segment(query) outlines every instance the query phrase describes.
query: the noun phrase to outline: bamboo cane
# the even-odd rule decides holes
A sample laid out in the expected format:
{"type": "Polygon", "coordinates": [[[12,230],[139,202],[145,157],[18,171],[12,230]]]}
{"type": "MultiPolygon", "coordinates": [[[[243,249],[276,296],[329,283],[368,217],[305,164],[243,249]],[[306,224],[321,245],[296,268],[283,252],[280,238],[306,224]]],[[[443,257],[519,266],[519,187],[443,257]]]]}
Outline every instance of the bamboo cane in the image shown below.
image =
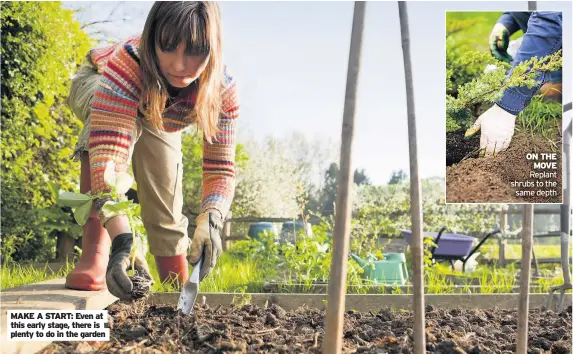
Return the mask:
{"type": "Polygon", "coordinates": [[[333,246],[329,287],[329,295],[327,307],[323,353],[328,354],[340,353],[342,348],[346,285],[347,265],[352,202],[350,193],[352,180],[352,163],[351,159],[356,101],[356,95],[359,72],[364,22],[365,2],[355,2],[352,29],[348,67],[344,110],[343,117],[340,162],[340,169],[338,175],[338,186],[335,213],[334,242],[333,246]]]}
{"type": "Polygon", "coordinates": [[[403,0],[398,3],[399,9],[400,26],[401,32],[406,88],[409,144],[410,180],[411,215],[412,231],[412,240],[411,247],[412,251],[413,279],[414,288],[413,292],[414,308],[414,352],[417,354],[425,353],[425,318],[424,295],[424,283],[423,244],[422,215],[421,184],[418,169],[418,162],[417,143],[412,71],[407,5],[403,0]]]}
{"type": "MultiPolygon", "coordinates": [[[[516,354],[527,354],[528,330],[529,293],[530,279],[531,259],[533,236],[533,224],[534,210],[533,205],[524,205],[522,240],[522,255],[520,279],[520,291],[519,302],[517,347],[516,354]]],[[[535,1],[528,1],[528,11],[536,11],[537,5],[535,1]]]]}
{"type": "Polygon", "coordinates": [[[522,255],[520,279],[520,287],[518,323],[517,349],[516,353],[521,354],[526,354],[527,352],[529,297],[530,276],[531,264],[531,259],[533,236],[533,224],[534,210],[533,205],[529,204],[524,206],[523,226],[522,237],[522,255]]]}

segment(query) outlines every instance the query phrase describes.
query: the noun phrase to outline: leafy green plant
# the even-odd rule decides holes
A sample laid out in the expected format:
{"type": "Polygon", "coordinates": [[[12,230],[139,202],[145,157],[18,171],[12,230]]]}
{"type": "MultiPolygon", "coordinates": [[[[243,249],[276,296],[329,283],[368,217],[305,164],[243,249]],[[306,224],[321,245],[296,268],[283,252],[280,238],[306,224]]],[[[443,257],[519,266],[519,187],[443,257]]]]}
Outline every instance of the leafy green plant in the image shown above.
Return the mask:
{"type": "Polygon", "coordinates": [[[276,273],[276,269],[280,262],[279,252],[280,248],[276,240],[277,236],[273,233],[266,230],[258,234],[258,239],[247,236],[245,240],[236,241],[227,253],[239,259],[244,259],[255,262],[259,266],[268,271],[267,276],[271,277],[276,273]]]}
{"type": "Polygon", "coordinates": [[[77,235],[72,229],[74,222],[66,219],[63,211],[49,210],[53,215],[37,211],[47,209],[53,204],[46,181],[58,181],[66,190],[73,189],[78,180],[79,170],[77,163],[70,159],[82,124],[65,104],[72,76],[92,45],[91,41],[74,18],[72,11],[63,8],[61,2],[4,2],[0,4],[1,44],[1,137],[0,154],[2,162],[0,177],[2,181],[2,204],[1,221],[2,237],[1,252],[3,261],[13,261],[29,260],[44,261],[52,258],[55,252],[55,235],[59,230],[77,235]],[[59,221],[52,223],[46,219],[54,215],[59,221]]]}
{"type": "MultiPolygon", "coordinates": [[[[80,238],[82,234],[82,226],[75,221],[73,216],[69,207],[63,207],[57,204],[58,196],[60,185],[49,181],[47,184],[50,188],[52,198],[48,199],[52,204],[46,207],[34,209],[30,211],[31,214],[36,221],[39,228],[40,228],[50,235],[63,236],[67,236],[76,239],[80,238]]],[[[81,255],[81,249],[74,245],[75,254],[81,255]]]]}
{"type": "Polygon", "coordinates": [[[481,75],[485,67],[491,64],[502,65],[509,69],[509,65],[500,63],[488,52],[487,39],[492,26],[501,13],[475,13],[465,17],[463,13],[448,13],[446,16],[446,86],[447,94],[457,98],[459,86],[460,87],[481,75]]]}
{"type": "Polygon", "coordinates": [[[390,292],[394,295],[399,295],[403,294],[403,292],[401,286],[393,286],[392,288],[392,292],[390,292]]]}
{"type": "Polygon", "coordinates": [[[497,61],[493,56],[487,52],[482,52],[469,50],[458,56],[457,51],[455,55],[451,54],[447,55],[446,86],[447,93],[456,99],[459,96],[460,92],[464,85],[477,79],[483,75],[484,69],[490,65],[494,65],[502,69],[501,72],[510,68],[510,65],[506,63],[497,61]]]}
{"type": "Polygon", "coordinates": [[[423,258],[425,269],[427,269],[432,266],[432,253],[430,249],[434,247],[438,248],[438,245],[437,245],[432,237],[425,237],[423,238],[424,250],[424,254],[423,258]]]}
{"type": "Polygon", "coordinates": [[[375,236],[380,234],[380,230],[384,228],[383,224],[386,220],[382,218],[375,218],[370,215],[366,216],[370,211],[367,206],[366,210],[361,210],[361,214],[358,218],[351,220],[351,230],[350,247],[351,251],[361,256],[365,256],[367,254],[375,254],[379,261],[384,257],[382,253],[384,246],[379,244],[378,238],[375,236]]]}
{"type": "MultiPolygon", "coordinates": [[[[437,246],[432,237],[427,237],[427,236],[423,238],[423,258],[424,268],[426,276],[434,272],[433,268],[432,255],[430,249],[431,247],[435,247],[437,246]]],[[[413,274],[412,256],[413,258],[411,247],[409,246],[406,251],[405,255],[406,259],[406,266],[408,270],[409,274],[413,274]]]]}
{"type": "Polygon", "coordinates": [[[58,203],[72,208],[76,222],[83,226],[86,222],[92,209],[94,202],[99,199],[103,199],[107,200],[102,207],[103,213],[107,216],[124,215],[127,217],[133,237],[131,268],[135,269],[134,265],[135,261],[135,251],[140,245],[140,240],[137,240],[137,235],[144,231],[140,216],[140,205],[135,203],[131,200],[126,200],[124,196],[127,191],[132,187],[134,180],[132,176],[127,172],[116,173],[115,168],[115,163],[112,161],[107,164],[104,174],[104,180],[110,191],[97,194],[95,196],[90,193],[60,192],[57,185],[53,186],[54,193],[58,194],[58,203]]]}
{"type": "MultiPolygon", "coordinates": [[[[327,283],[330,276],[330,270],[332,259],[332,252],[333,240],[332,236],[333,226],[326,217],[322,222],[313,227],[313,237],[305,237],[301,235],[294,244],[287,243],[282,246],[282,252],[284,256],[284,265],[288,273],[296,276],[297,283],[302,283],[308,290],[316,283],[327,283]]],[[[347,288],[354,287],[353,292],[361,291],[363,269],[353,260],[349,260],[347,271],[347,288]]]]}
{"type": "Polygon", "coordinates": [[[495,64],[497,65],[471,81],[458,88],[458,93],[457,97],[447,95],[446,102],[446,112],[447,126],[449,131],[456,130],[460,128],[467,129],[473,122],[473,116],[470,107],[475,104],[482,103],[491,104],[502,97],[504,91],[509,88],[514,87],[523,87],[532,88],[538,85],[536,78],[541,72],[558,70],[562,65],[562,61],[561,50],[551,55],[541,58],[534,57],[521,63],[513,68],[511,75],[507,76],[501,64],[495,64]]]}
{"type": "Polygon", "coordinates": [[[285,260],[285,264],[289,272],[297,276],[297,281],[305,283],[307,286],[311,286],[314,281],[327,282],[329,278],[331,262],[330,243],[321,243],[314,239],[306,237],[299,237],[295,244],[286,243],[282,247],[285,260]]]}
{"type": "Polygon", "coordinates": [[[260,242],[259,241],[248,236],[246,236],[246,239],[233,242],[233,243],[230,249],[228,249],[226,253],[231,255],[235,257],[240,260],[253,260],[255,254],[260,246],[260,242]]]}
{"type": "Polygon", "coordinates": [[[241,295],[233,295],[232,302],[232,304],[235,304],[240,307],[245,305],[251,303],[252,298],[251,294],[246,294],[247,288],[246,286],[239,286],[234,292],[234,293],[238,293],[241,295]]]}

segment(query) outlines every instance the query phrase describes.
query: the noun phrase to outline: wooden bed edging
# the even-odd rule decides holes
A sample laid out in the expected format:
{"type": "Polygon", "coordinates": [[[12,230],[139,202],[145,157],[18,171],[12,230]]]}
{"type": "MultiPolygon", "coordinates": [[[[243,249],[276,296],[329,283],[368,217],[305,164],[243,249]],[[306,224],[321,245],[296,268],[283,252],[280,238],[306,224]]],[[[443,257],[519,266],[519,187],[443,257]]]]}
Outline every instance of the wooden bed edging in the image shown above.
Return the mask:
{"type": "MultiPolygon", "coordinates": [[[[199,293],[197,303],[200,305],[204,296],[207,304],[211,307],[222,305],[240,304],[249,303],[260,306],[268,305],[275,303],[287,310],[292,310],[305,305],[312,308],[325,309],[328,298],[328,294],[290,294],[268,293],[199,293]]],[[[425,304],[443,308],[502,308],[509,309],[518,307],[519,294],[425,294],[425,304]]],[[[398,309],[412,309],[413,295],[359,294],[347,294],[346,299],[346,310],[354,310],[363,312],[372,311],[377,311],[384,307],[390,307],[398,309]]],[[[176,305],[179,297],[179,293],[154,293],[146,300],[150,304],[157,304],[176,305]]],[[[530,294],[530,308],[540,308],[547,302],[549,294],[530,294]]],[[[570,303],[573,295],[569,292],[564,300],[570,303]]]]}

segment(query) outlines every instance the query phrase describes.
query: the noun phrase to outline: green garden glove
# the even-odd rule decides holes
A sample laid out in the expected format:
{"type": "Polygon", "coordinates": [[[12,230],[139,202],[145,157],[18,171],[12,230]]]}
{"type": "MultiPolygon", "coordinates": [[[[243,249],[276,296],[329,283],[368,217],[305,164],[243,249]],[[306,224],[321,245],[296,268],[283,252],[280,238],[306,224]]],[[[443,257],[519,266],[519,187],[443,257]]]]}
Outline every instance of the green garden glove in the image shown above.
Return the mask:
{"type": "Polygon", "coordinates": [[[211,212],[209,211],[200,214],[196,219],[196,227],[191,245],[191,251],[187,261],[194,267],[203,256],[202,267],[199,276],[200,282],[213,271],[218,259],[222,253],[222,243],[220,235],[223,227],[220,213],[215,210],[211,212]]]}
{"type": "Polygon", "coordinates": [[[495,58],[499,60],[505,62],[510,63],[513,59],[508,53],[507,51],[509,44],[510,33],[506,27],[500,23],[496,23],[489,37],[489,45],[490,51],[495,58]]]}
{"type": "MultiPolygon", "coordinates": [[[[109,261],[106,274],[106,281],[109,292],[122,300],[132,300],[137,297],[134,293],[134,284],[128,275],[127,271],[131,269],[131,253],[133,242],[133,233],[125,233],[119,235],[113,239],[109,261]]],[[[151,275],[141,247],[137,247],[134,264],[137,275],[143,278],[139,283],[143,287],[137,289],[137,293],[149,293],[154,282],[151,275]]]]}

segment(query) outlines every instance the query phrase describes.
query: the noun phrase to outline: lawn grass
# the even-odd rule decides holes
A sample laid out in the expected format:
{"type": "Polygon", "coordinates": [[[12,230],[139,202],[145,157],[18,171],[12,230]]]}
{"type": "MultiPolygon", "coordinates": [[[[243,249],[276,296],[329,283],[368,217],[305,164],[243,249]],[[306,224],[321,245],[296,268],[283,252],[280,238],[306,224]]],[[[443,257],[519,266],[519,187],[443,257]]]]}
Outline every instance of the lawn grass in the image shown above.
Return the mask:
{"type": "MultiPolygon", "coordinates": [[[[239,260],[229,254],[225,253],[220,258],[212,274],[201,283],[201,291],[210,292],[261,292],[266,271],[253,262],[248,260],[239,260]]],[[[70,261],[65,263],[61,269],[53,271],[47,263],[42,265],[34,265],[28,264],[22,265],[16,262],[6,263],[1,269],[1,290],[7,289],[57,278],[65,278],[68,273],[73,269],[74,263],[70,261]]],[[[160,283],[158,273],[153,256],[149,252],[146,256],[151,274],[155,282],[153,289],[154,292],[165,292],[178,291],[172,282],[160,283]]]]}
{"type": "MultiPolygon", "coordinates": [[[[249,260],[240,260],[225,252],[219,259],[216,266],[211,275],[206,278],[201,284],[200,291],[207,292],[261,292],[263,286],[265,275],[265,270],[254,262],[249,260]]],[[[171,280],[161,284],[153,256],[149,252],[146,258],[150,267],[150,271],[155,281],[153,288],[153,292],[169,292],[178,291],[171,280]]],[[[191,273],[193,268],[189,268],[191,273]]]]}
{"type": "Polygon", "coordinates": [[[526,130],[533,140],[533,136],[540,136],[547,140],[551,145],[553,151],[557,151],[559,142],[554,140],[555,133],[557,132],[557,136],[561,136],[560,131],[561,129],[562,107],[561,103],[555,102],[546,102],[541,95],[535,95],[532,99],[527,108],[518,115],[518,123],[515,130],[526,130]]]}
{"type": "MultiPolygon", "coordinates": [[[[546,258],[561,258],[561,245],[534,245],[533,250],[537,259],[546,258]]],[[[488,244],[486,243],[480,247],[479,253],[480,251],[479,259],[499,259],[499,249],[497,244],[488,244]]],[[[522,248],[520,244],[506,244],[505,255],[506,259],[521,259],[522,248]]],[[[571,246],[569,254],[573,256],[573,244],[571,246]]]]}
{"type": "Polygon", "coordinates": [[[22,265],[15,262],[13,263],[3,265],[1,269],[0,290],[12,288],[53,279],[65,277],[73,268],[73,262],[67,262],[62,269],[54,271],[51,269],[47,263],[43,265],[22,265]]]}

